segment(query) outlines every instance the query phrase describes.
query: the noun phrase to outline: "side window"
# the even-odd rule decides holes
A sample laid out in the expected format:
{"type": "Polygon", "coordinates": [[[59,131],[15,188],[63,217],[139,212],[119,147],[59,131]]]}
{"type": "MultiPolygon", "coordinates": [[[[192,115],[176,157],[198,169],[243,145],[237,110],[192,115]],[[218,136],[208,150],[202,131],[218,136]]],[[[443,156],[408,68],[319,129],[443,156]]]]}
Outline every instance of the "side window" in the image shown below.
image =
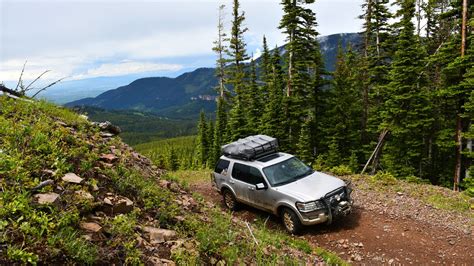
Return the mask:
{"type": "Polygon", "coordinates": [[[260,172],[257,168],[252,167],[238,163],[234,163],[234,164],[232,172],[232,177],[238,180],[251,184],[255,185],[259,183],[263,183],[264,181],[263,177],[260,172]]]}
{"type": "Polygon", "coordinates": [[[234,163],[232,170],[232,177],[238,180],[246,182],[246,177],[248,176],[250,168],[249,166],[238,163],[234,163]]]}
{"type": "Polygon", "coordinates": [[[250,168],[249,183],[255,185],[259,183],[264,183],[264,181],[263,177],[261,173],[257,168],[251,167],[250,168]]]}
{"type": "Polygon", "coordinates": [[[225,174],[222,172],[227,172],[230,163],[231,162],[226,160],[220,159],[217,164],[215,168],[215,172],[219,174],[225,174]]]}

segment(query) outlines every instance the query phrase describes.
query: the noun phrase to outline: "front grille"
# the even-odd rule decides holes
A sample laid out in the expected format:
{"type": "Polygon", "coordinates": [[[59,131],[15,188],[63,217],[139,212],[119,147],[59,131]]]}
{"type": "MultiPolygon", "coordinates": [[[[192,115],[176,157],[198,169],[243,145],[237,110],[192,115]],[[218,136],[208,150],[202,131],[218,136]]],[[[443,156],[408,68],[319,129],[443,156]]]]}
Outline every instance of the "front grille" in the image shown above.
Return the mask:
{"type": "Polygon", "coordinates": [[[345,187],[341,187],[337,189],[326,194],[324,198],[326,203],[333,209],[336,208],[341,201],[348,200],[347,193],[345,187]]]}

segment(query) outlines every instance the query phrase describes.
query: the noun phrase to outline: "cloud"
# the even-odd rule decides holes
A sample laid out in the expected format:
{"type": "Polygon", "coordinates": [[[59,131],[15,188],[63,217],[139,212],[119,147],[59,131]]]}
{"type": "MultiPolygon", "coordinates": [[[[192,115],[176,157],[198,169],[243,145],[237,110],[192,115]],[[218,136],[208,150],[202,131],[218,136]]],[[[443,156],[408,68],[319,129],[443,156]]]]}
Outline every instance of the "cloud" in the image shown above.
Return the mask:
{"type": "Polygon", "coordinates": [[[252,59],[256,60],[258,58],[262,55],[262,52],[260,48],[257,48],[253,54],[253,55],[252,59]]]}
{"type": "MultiPolygon", "coordinates": [[[[232,0],[53,0],[0,0],[0,81],[18,80],[24,60],[28,59],[24,80],[32,79],[47,69],[53,70],[44,78],[52,80],[68,76],[75,78],[82,78],[99,75],[117,75],[126,71],[155,71],[159,69],[170,69],[213,66],[214,55],[211,49],[217,34],[217,25],[218,6],[222,3],[226,5],[225,28],[230,30],[232,0]]],[[[280,1],[272,0],[242,0],[241,4],[246,16],[245,25],[250,30],[244,34],[247,45],[247,53],[258,57],[264,33],[267,38],[269,48],[284,44],[285,37],[278,28],[282,13],[280,1]]],[[[358,31],[362,22],[355,19],[361,11],[360,6],[363,0],[318,0],[311,8],[317,13],[318,31],[323,34],[358,31]]]]}
{"type": "Polygon", "coordinates": [[[176,64],[162,64],[143,62],[122,62],[118,63],[111,63],[103,64],[96,68],[89,69],[86,73],[78,75],[72,77],[72,79],[79,79],[95,77],[106,76],[116,76],[132,74],[148,72],[161,71],[177,71],[183,68],[183,66],[176,64]]]}

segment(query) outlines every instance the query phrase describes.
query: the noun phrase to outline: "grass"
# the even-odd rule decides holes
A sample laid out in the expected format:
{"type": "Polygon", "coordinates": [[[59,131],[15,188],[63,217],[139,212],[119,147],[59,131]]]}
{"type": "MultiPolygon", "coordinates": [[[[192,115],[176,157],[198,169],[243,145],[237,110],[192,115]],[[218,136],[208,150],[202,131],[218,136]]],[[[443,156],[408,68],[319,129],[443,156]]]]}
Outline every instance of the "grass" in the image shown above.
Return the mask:
{"type": "Polygon", "coordinates": [[[180,170],[174,171],[167,173],[165,177],[163,178],[170,180],[177,181],[185,185],[186,186],[197,184],[210,181],[210,175],[212,171],[208,169],[204,169],[202,170],[180,170]]]}
{"type": "MultiPolygon", "coordinates": [[[[76,227],[80,211],[86,211],[88,207],[79,202],[70,201],[70,204],[39,206],[32,203],[32,188],[45,179],[42,173],[42,169],[50,169],[56,171],[56,176],[50,177],[66,189],[75,189],[58,179],[67,172],[73,171],[80,175],[86,176],[91,166],[97,159],[97,151],[92,151],[89,147],[86,139],[98,136],[98,131],[91,127],[85,119],[68,110],[42,101],[31,103],[0,97],[0,184],[2,193],[0,193],[0,224],[2,229],[0,233],[2,243],[11,243],[6,255],[9,260],[25,263],[36,263],[39,258],[38,253],[49,253],[49,259],[66,253],[66,261],[70,260],[82,263],[91,263],[95,258],[95,248],[77,237],[76,227]],[[59,122],[68,124],[70,129],[60,125],[59,122]],[[16,243],[23,243],[19,247],[16,243]]],[[[63,195],[62,201],[72,200],[73,195],[63,195]]],[[[47,187],[37,192],[49,192],[53,188],[47,187]]]]}
{"type": "Polygon", "coordinates": [[[413,178],[406,180],[399,180],[388,173],[381,172],[373,176],[363,175],[357,175],[347,176],[345,177],[359,183],[358,189],[369,190],[375,190],[381,192],[395,193],[400,192],[422,201],[427,204],[436,208],[446,210],[453,211],[463,215],[467,215],[474,217],[473,209],[470,203],[471,197],[464,193],[456,192],[446,188],[427,184],[416,179],[411,181],[413,178]],[[368,181],[366,182],[357,182],[359,181],[368,181]]]}

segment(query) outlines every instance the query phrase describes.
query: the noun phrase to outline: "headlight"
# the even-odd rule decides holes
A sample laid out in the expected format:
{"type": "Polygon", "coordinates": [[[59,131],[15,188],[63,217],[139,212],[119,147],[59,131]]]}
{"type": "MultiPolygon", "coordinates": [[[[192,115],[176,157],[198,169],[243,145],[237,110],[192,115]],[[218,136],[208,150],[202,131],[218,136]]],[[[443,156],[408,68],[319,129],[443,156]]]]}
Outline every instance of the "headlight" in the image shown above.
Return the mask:
{"type": "Polygon", "coordinates": [[[304,203],[298,202],[297,201],[296,206],[300,212],[309,212],[314,211],[320,209],[324,209],[325,207],[324,203],[321,201],[320,200],[316,201],[308,202],[304,203]]]}

